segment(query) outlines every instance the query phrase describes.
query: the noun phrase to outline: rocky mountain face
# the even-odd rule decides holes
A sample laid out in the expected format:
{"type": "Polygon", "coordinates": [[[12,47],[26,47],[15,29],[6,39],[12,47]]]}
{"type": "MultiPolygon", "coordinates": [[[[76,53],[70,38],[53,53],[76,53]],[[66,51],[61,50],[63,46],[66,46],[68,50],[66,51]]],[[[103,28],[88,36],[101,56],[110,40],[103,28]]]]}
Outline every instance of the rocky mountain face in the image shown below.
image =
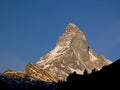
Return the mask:
{"type": "Polygon", "coordinates": [[[43,69],[37,66],[30,63],[26,66],[25,71],[26,78],[30,79],[29,78],[32,80],[40,80],[48,82],[54,82],[52,81],[56,82],[60,79],[59,78],[50,73],[43,69]]]}
{"type": "Polygon", "coordinates": [[[50,73],[43,69],[37,66],[32,64],[33,63],[28,63],[26,66],[24,71],[17,71],[11,70],[7,70],[3,73],[2,74],[2,75],[7,76],[9,76],[15,78],[23,78],[33,80],[39,80],[49,82],[56,82],[60,79],[59,78],[50,73]]]}
{"type": "Polygon", "coordinates": [[[54,49],[47,53],[45,56],[41,57],[39,61],[37,61],[35,65],[42,68],[43,69],[53,74],[58,77],[59,77],[59,79],[65,80],[69,74],[74,72],[74,71],[79,74],[83,74],[84,70],[87,70],[88,73],[92,73],[90,72],[94,69],[98,70],[102,68],[102,67],[111,63],[111,61],[107,59],[103,56],[102,55],[98,55],[88,46],[88,42],[84,33],[74,24],[71,24],[71,23],[66,26],[65,31],[59,38],[59,39],[54,49]]]}
{"type": "Polygon", "coordinates": [[[25,70],[20,72],[16,71],[9,70],[3,73],[3,75],[17,77],[24,78],[28,78],[31,80],[40,80],[48,82],[56,82],[60,80],[66,80],[67,76],[71,73],[75,72],[78,74],[83,74],[84,71],[87,70],[87,73],[91,73],[92,69],[99,70],[104,66],[111,64],[112,62],[103,56],[101,55],[96,54],[91,48],[89,48],[87,39],[86,38],[84,33],[74,24],[71,24],[71,23],[66,26],[65,31],[59,38],[59,39],[54,49],[49,52],[38,60],[35,64],[30,64],[30,63],[26,66],[25,70]]]}
{"type": "Polygon", "coordinates": [[[53,74],[56,76],[60,79],[66,79],[66,78],[69,74],[74,72],[74,71],[79,74],[83,74],[84,70],[86,69],[89,74],[93,69],[94,69],[98,70],[102,68],[102,66],[103,66],[107,65],[111,63],[111,61],[107,59],[103,56],[102,55],[98,55],[90,48],[89,48],[87,40],[84,33],[74,24],[71,24],[71,23],[67,25],[64,33],[60,36],[58,41],[55,47],[55,48],[45,55],[46,56],[41,57],[39,61],[37,61],[35,65],[36,65],[53,74]]]}

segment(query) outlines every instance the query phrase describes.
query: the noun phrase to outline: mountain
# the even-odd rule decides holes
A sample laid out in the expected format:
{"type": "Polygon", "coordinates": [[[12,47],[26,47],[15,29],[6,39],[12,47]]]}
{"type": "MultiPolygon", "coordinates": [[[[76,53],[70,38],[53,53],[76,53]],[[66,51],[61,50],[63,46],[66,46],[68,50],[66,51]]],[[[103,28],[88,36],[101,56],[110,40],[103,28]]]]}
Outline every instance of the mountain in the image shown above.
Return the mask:
{"type": "MultiPolygon", "coordinates": [[[[54,48],[38,60],[35,64],[29,63],[28,63],[23,71],[21,71],[7,70],[0,74],[0,90],[67,90],[72,89],[72,90],[76,89],[80,89],[82,88],[87,89],[88,87],[89,85],[89,89],[96,89],[96,87],[100,89],[104,89],[104,87],[109,87],[113,88],[114,84],[118,85],[117,84],[117,83],[120,79],[119,69],[120,67],[120,60],[113,62],[109,60],[102,55],[96,54],[94,50],[90,48],[86,37],[82,30],[78,28],[75,24],[69,23],[66,27],[64,32],[59,38],[57,43],[56,44],[55,48],[54,48]],[[106,85],[107,82],[110,85],[106,85]]],[[[119,87],[120,86],[116,87],[119,88],[119,87]]]]}
{"type": "Polygon", "coordinates": [[[47,82],[57,82],[60,80],[66,80],[66,79],[70,73],[76,72],[78,74],[83,74],[84,71],[87,70],[87,73],[91,73],[93,69],[98,71],[98,70],[102,69],[103,66],[106,66],[112,63],[111,61],[106,58],[102,55],[99,55],[94,52],[94,50],[93,50],[88,46],[88,42],[85,35],[75,24],[69,23],[66,27],[64,33],[60,36],[56,45],[55,48],[42,57],[34,64],[28,63],[25,68],[25,70],[21,71],[8,70],[2,73],[2,75],[9,76],[16,78],[27,78],[31,80],[39,80],[47,82]]]}
{"type": "Polygon", "coordinates": [[[59,79],[65,80],[66,78],[69,74],[74,72],[74,71],[79,74],[83,74],[84,70],[87,70],[88,74],[89,72],[90,74],[93,69],[100,70],[102,67],[111,63],[111,61],[107,59],[103,56],[102,55],[98,55],[88,46],[88,42],[85,35],[75,24],[70,23],[66,26],[65,31],[61,36],[60,36],[58,41],[54,49],[49,52],[44,56],[40,58],[41,59],[37,61],[35,65],[38,66],[51,73],[58,77],[59,77],[59,79]]]}

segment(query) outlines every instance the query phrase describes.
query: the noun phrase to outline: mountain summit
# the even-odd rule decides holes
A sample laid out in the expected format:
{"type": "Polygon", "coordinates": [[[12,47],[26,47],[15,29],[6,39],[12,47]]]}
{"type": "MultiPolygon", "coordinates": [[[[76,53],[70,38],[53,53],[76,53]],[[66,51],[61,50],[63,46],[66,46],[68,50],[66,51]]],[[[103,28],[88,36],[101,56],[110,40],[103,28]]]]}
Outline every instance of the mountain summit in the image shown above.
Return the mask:
{"type": "Polygon", "coordinates": [[[66,80],[66,79],[70,73],[76,72],[78,74],[83,74],[84,71],[87,70],[87,73],[91,73],[93,69],[94,70],[99,70],[104,66],[111,64],[112,62],[103,56],[101,55],[96,54],[91,48],[89,48],[87,39],[86,39],[85,35],[75,24],[69,23],[66,27],[64,32],[59,38],[57,43],[56,44],[55,48],[42,57],[34,64],[29,63],[26,65],[25,70],[20,72],[11,70],[8,70],[3,73],[3,75],[11,76],[16,78],[17,77],[27,78],[31,80],[40,80],[48,82],[56,82],[60,80],[66,80]]]}
{"type": "Polygon", "coordinates": [[[58,41],[54,49],[49,52],[44,56],[39,59],[36,63],[35,65],[53,74],[61,79],[66,79],[69,74],[75,72],[79,74],[83,74],[84,70],[87,70],[88,74],[89,72],[90,74],[93,69],[100,70],[102,67],[111,63],[111,61],[107,59],[103,56],[101,55],[97,55],[93,50],[89,48],[87,40],[84,33],[74,24],[70,23],[66,26],[65,31],[61,36],[60,36],[58,41]]]}

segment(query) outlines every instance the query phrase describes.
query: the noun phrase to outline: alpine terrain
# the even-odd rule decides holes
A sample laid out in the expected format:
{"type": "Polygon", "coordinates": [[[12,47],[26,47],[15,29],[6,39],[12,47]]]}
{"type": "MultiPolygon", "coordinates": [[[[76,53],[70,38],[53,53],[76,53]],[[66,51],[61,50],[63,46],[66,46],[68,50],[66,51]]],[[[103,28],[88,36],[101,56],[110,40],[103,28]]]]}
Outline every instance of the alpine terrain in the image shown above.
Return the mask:
{"type": "Polygon", "coordinates": [[[58,41],[54,49],[49,52],[44,56],[39,59],[35,64],[37,66],[43,69],[56,76],[60,79],[65,80],[69,74],[75,72],[79,74],[83,74],[84,70],[87,70],[88,74],[89,72],[90,74],[93,69],[100,70],[102,67],[111,63],[111,61],[107,59],[102,55],[98,55],[88,46],[88,42],[85,35],[75,24],[70,23],[66,26],[65,31],[61,36],[60,36],[58,41]]]}
{"type": "Polygon", "coordinates": [[[89,47],[88,42],[85,35],[75,24],[69,23],[66,27],[64,33],[60,36],[56,45],[54,49],[50,51],[45,55],[38,60],[35,64],[28,63],[26,66],[24,71],[22,71],[6,70],[6,71],[2,73],[2,75],[9,76],[16,78],[27,78],[31,80],[41,80],[47,82],[57,82],[60,80],[66,80],[66,79],[70,73],[76,72],[78,74],[83,74],[84,71],[87,70],[87,73],[91,73],[92,69],[93,70],[99,71],[104,66],[106,66],[112,63],[111,61],[106,58],[102,55],[99,55],[94,52],[94,50],[93,50],[89,47]]]}
{"type": "Polygon", "coordinates": [[[92,86],[96,86],[102,89],[106,86],[106,82],[110,84],[106,87],[113,87],[111,83],[111,81],[120,81],[118,71],[120,64],[120,60],[114,63],[103,56],[95,53],[94,50],[89,47],[87,39],[85,35],[82,31],[82,30],[78,28],[75,24],[69,23],[66,27],[64,32],[59,38],[57,43],[56,44],[55,48],[54,48],[38,60],[37,61],[36,63],[32,64],[33,63],[28,63],[23,71],[17,71],[11,70],[9,69],[0,74],[0,90],[68,90],[70,89],[75,90],[75,88],[80,89],[83,87],[84,89],[88,88],[83,85],[89,86],[90,85],[89,89],[93,89],[93,90],[97,88],[92,86]]]}

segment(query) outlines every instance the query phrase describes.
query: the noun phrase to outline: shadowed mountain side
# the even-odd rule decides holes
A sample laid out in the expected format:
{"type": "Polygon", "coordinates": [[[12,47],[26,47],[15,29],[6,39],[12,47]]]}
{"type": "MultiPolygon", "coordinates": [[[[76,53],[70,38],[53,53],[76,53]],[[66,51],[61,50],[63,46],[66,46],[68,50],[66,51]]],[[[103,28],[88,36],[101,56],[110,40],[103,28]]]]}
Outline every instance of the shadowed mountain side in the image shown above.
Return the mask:
{"type": "Polygon", "coordinates": [[[57,90],[76,90],[74,89],[79,90],[84,89],[84,90],[88,89],[97,90],[95,89],[104,90],[105,88],[109,89],[113,88],[114,89],[119,89],[120,87],[118,84],[120,80],[120,59],[115,62],[107,66],[105,66],[99,71],[94,71],[93,69],[92,73],[88,74],[87,75],[87,71],[85,69],[84,75],[75,74],[77,73],[75,72],[73,73],[68,76],[67,81],[60,81],[58,82],[58,86],[57,90]]]}
{"type": "Polygon", "coordinates": [[[26,78],[14,78],[9,76],[1,75],[0,76],[0,90],[55,90],[56,86],[56,84],[54,83],[46,82],[39,80],[30,80],[26,78]]]}

